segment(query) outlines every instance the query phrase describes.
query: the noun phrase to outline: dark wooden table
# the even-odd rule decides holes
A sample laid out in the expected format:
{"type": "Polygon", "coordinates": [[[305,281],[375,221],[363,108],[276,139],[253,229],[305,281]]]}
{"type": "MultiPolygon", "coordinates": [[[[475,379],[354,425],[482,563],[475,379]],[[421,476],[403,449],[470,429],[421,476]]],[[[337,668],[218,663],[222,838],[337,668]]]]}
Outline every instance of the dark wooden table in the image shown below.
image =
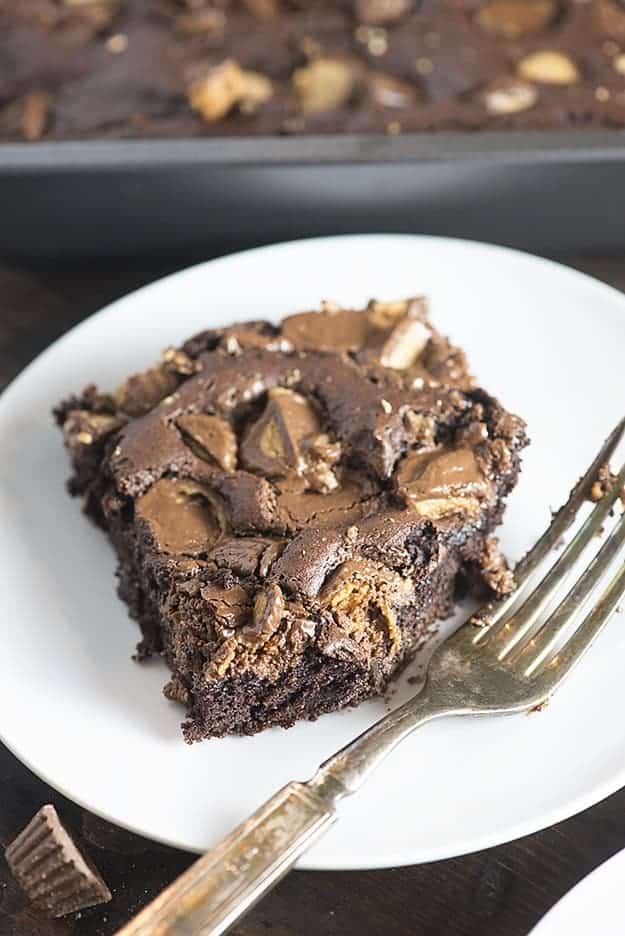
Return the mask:
{"type": "MultiPolygon", "coordinates": [[[[291,874],[233,931],[240,936],[296,934],[300,936],[377,936],[388,933],[415,936],[525,936],[549,907],[589,871],[625,845],[625,789],[591,809],[552,828],[507,845],[460,858],[418,866],[371,872],[299,872],[291,874]]],[[[43,803],[54,802],[61,817],[92,856],[113,892],[112,903],[60,921],[49,921],[29,907],[0,857],[0,936],[108,936],[190,864],[192,856],[173,849],[155,845],[96,818],[47,787],[0,745],[0,845],[6,845],[43,803]]],[[[40,351],[73,325],[109,301],[169,271],[164,269],[35,272],[0,266],[0,390],[40,351]]],[[[625,259],[574,259],[568,262],[625,290],[625,259]]]]}

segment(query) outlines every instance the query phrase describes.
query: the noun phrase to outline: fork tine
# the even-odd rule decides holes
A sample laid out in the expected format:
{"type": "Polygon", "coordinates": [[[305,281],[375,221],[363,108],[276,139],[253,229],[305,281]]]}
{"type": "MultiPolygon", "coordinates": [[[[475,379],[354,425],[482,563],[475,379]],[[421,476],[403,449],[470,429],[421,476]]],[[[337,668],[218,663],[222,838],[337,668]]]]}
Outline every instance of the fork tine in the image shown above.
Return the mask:
{"type": "Polygon", "coordinates": [[[605,441],[597,455],[586,472],[574,487],[566,504],[554,515],[551,523],[535,544],[517,564],[514,573],[517,587],[511,595],[489,602],[474,615],[473,621],[486,625],[475,631],[473,642],[477,644],[495,632],[495,626],[504,619],[506,615],[518,600],[521,592],[536,574],[543,561],[555,547],[574,521],[583,503],[587,500],[600,468],[609,461],[625,433],[625,417],[616,426],[605,441]]]}
{"type": "Polygon", "coordinates": [[[539,627],[538,620],[540,615],[556,595],[562,584],[585,549],[599,531],[609,515],[625,484],[625,464],[619,473],[617,482],[611,491],[598,502],[582,526],[554,564],[519,609],[514,612],[509,639],[497,655],[501,661],[522,641],[531,637],[539,627]]]}
{"type": "Polygon", "coordinates": [[[556,656],[552,657],[548,654],[543,655],[540,661],[536,661],[536,665],[527,671],[527,676],[539,676],[552,668],[557,675],[557,685],[571,670],[579,661],[594,641],[611,616],[618,608],[620,602],[625,595],[625,564],[623,564],[595,606],[587,615],[565,644],[560,649],[556,656]]]}
{"type": "Polygon", "coordinates": [[[519,664],[525,671],[526,675],[531,675],[560,645],[571,623],[589,599],[605,574],[610,564],[620,551],[625,543],[625,513],[586,570],[533,638],[515,648],[505,660],[513,665],[519,664]]]}

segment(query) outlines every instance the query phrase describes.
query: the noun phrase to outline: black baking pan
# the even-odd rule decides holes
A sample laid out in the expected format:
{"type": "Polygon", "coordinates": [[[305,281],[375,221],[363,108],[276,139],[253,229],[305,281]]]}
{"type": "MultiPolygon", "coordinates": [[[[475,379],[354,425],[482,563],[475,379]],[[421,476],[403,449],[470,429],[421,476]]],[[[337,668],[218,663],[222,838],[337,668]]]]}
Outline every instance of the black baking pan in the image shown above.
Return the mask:
{"type": "Polygon", "coordinates": [[[88,261],[145,256],[212,256],[250,245],[314,235],[372,231],[435,233],[486,240],[538,251],[613,251],[625,249],[625,130],[431,134],[396,137],[348,136],[15,144],[0,145],[0,256],[37,263],[88,261]]]}

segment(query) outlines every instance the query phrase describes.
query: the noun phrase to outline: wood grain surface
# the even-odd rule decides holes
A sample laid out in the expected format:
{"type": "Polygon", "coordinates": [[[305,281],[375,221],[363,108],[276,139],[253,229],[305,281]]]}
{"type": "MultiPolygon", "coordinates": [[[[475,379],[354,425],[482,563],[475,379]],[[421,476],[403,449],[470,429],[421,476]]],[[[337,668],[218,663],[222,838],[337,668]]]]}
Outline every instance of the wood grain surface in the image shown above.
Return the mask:
{"type": "MultiPolygon", "coordinates": [[[[377,936],[385,933],[416,936],[524,936],[553,903],[599,863],[625,846],[625,793],[624,789],[598,805],[550,829],[500,847],[456,859],[393,870],[362,872],[294,872],[232,931],[239,936],[377,936]]],[[[54,803],[63,821],[99,867],[113,894],[112,903],[55,922],[30,908],[0,856],[0,936],[110,936],[190,864],[194,856],[154,844],[104,822],[60,796],[32,774],[0,745],[0,846],[7,845],[43,803],[54,803]]],[[[168,269],[31,271],[0,266],[0,390],[40,351],[86,316],[117,297],[166,273],[168,269]]],[[[571,258],[567,262],[625,290],[625,258],[571,258]]]]}

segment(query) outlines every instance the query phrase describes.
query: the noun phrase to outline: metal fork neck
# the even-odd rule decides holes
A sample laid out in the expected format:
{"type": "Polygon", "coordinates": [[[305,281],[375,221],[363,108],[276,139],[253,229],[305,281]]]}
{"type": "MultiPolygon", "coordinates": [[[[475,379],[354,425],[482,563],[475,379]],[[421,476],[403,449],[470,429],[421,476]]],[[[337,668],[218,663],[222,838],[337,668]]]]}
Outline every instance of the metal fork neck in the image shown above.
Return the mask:
{"type": "Polygon", "coordinates": [[[322,764],[308,785],[320,795],[333,803],[357,791],[400,742],[420,726],[439,717],[461,713],[440,699],[431,695],[426,685],[421,694],[412,698],[375,724],[322,764]]]}

